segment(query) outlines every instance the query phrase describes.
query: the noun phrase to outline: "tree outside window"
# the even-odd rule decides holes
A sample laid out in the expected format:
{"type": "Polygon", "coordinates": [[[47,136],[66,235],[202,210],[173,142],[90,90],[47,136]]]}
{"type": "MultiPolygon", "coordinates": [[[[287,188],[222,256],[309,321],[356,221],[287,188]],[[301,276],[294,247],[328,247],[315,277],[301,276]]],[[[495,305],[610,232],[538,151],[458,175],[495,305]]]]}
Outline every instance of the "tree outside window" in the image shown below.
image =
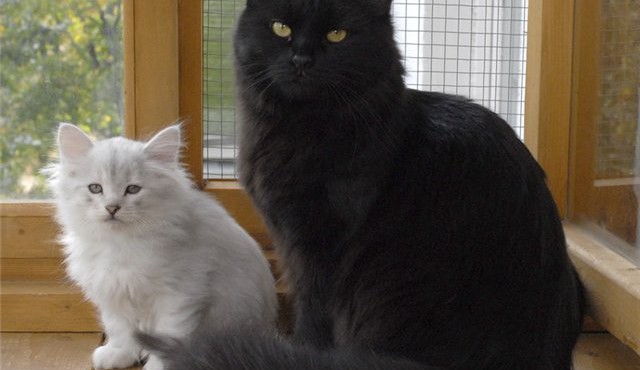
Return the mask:
{"type": "Polygon", "coordinates": [[[0,3],[0,192],[0,199],[35,199],[48,197],[43,176],[38,172],[49,160],[53,152],[54,133],[59,122],[70,122],[78,125],[95,137],[102,138],[120,134],[123,126],[123,54],[122,9],[120,0],[73,0],[61,1],[39,0],[5,0],[0,3]]]}

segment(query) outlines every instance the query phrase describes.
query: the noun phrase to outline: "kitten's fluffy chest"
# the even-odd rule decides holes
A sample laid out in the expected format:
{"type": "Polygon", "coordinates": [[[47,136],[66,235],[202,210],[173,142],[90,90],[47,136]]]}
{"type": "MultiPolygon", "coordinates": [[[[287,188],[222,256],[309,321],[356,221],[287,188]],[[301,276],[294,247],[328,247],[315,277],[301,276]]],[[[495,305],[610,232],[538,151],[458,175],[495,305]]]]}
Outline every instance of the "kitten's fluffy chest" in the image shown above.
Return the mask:
{"type": "Polygon", "coordinates": [[[159,257],[158,248],[153,248],[152,243],[144,245],[142,241],[130,241],[126,243],[122,241],[91,241],[75,239],[65,247],[66,259],[66,267],[69,275],[83,290],[88,297],[100,306],[105,305],[118,305],[132,311],[143,311],[152,305],[152,298],[158,294],[157,290],[164,286],[161,275],[163,259],[159,257]]]}

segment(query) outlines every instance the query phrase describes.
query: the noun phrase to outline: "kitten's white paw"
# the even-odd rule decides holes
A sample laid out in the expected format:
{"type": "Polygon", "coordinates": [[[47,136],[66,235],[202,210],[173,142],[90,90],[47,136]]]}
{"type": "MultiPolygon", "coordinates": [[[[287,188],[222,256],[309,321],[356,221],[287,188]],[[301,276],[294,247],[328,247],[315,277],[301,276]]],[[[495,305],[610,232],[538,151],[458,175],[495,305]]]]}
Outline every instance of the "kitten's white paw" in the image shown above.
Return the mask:
{"type": "Polygon", "coordinates": [[[128,348],[120,347],[116,347],[108,344],[99,347],[94,350],[92,358],[94,369],[113,369],[130,367],[138,363],[139,358],[137,353],[128,348]]]}
{"type": "Polygon", "coordinates": [[[162,370],[164,369],[163,365],[161,361],[158,357],[150,354],[143,368],[143,370],[162,370]]]}

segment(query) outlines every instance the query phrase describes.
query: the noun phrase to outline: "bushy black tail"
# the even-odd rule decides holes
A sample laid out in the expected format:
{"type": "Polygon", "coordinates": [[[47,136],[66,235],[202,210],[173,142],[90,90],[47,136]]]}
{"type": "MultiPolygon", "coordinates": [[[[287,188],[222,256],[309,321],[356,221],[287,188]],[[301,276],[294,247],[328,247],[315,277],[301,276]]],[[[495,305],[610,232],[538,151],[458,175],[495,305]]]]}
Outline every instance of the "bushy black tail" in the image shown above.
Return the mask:
{"type": "Polygon", "coordinates": [[[138,338],[143,347],[162,358],[166,370],[323,370],[444,370],[440,368],[426,366],[414,362],[377,355],[360,351],[334,350],[323,351],[303,346],[296,346],[272,334],[247,331],[236,331],[224,333],[201,332],[184,341],[167,338],[161,338],[139,333],[138,338]]]}

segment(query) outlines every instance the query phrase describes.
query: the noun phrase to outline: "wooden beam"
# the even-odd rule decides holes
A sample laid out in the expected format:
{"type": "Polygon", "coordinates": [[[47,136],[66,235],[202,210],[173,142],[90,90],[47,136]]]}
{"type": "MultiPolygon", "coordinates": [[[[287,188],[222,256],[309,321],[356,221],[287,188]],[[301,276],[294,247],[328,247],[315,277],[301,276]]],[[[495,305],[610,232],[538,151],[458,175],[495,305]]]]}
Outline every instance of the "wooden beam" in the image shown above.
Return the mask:
{"type": "Polygon", "coordinates": [[[157,0],[151,1],[131,0],[124,1],[125,69],[125,134],[129,138],[142,140],[148,138],[154,133],[179,119],[179,93],[178,18],[178,0],[157,0]]]}
{"type": "Polygon", "coordinates": [[[566,215],[567,203],[571,101],[573,30],[574,0],[541,0],[529,2],[526,93],[525,102],[525,143],[547,173],[548,183],[562,217],[566,215]]]}
{"type": "Polygon", "coordinates": [[[184,120],[183,131],[185,138],[186,148],[183,160],[194,181],[198,182],[202,181],[203,171],[202,147],[203,143],[202,120],[202,61],[203,57],[202,48],[202,10],[203,2],[199,0],[181,0],[178,5],[179,41],[179,113],[180,119],[184,120]]]}

